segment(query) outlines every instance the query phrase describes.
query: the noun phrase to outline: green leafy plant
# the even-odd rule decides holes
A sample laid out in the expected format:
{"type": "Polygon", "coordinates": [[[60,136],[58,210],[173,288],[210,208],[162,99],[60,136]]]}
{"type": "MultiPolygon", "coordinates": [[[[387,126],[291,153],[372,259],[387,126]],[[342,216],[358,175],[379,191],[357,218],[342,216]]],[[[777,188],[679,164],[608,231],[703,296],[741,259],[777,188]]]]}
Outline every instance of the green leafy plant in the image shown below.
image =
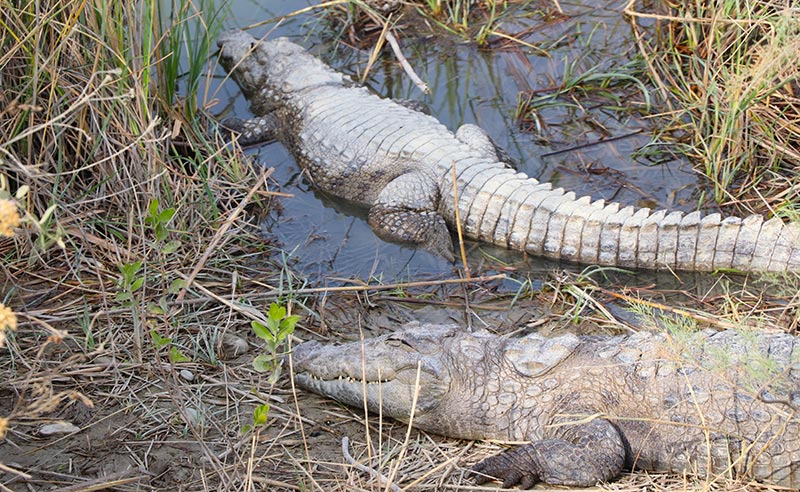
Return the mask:
{"type": "MultiPolygon", "coordinates": [[[[145,224],[150,227],[158,243],[164,243],[169,236],[169,232],[167,225],[172,219],[176,212],[174,207],[167,208],[163,210],[159,210],[159,199],[152,199],[149,204],[148,209],[148,213],[145,219],[145,224]]],[[[166,243],[160,251],[165,254],[169,254],[177,251],[181,244],[177,239],[166,243]]]]}
{"type": "Polygon", "coordinates": [[[270,408],[270,405],[266,403],[258,406],[254,409],[253,416],[253,423],[243,426],[242,431],[243,433],[247,433],[252,429],[258,428],[266,425],[270,408]]]}
{"type": "Polygon", "coordinates": [[[187,362],[191,361],[191,358],[183,354],[175,345],[170,347],[170,351],[169,355],[171,363],[176,363],[187,362]]]}
{"type": "Polygon", "coordinates": [[[156,349],[159,350],[168,346],[169,346],[169,358],[172,363],[191,362],[191,358],[183,354],[181,350],[176,346],[172,344],[172,338],[161,335],[155,330],[151,330],[150,334],[156,349]]]}
{"type": "MultiPolygon", "coordinates": [[[[154,198],[149,201],[143,222],[155,239],[155,245],[151,248],[156,258],[148,263],[148,268],[144,269],[145,261],[135,261],[118,265],[120,276],[117,282],[118,289],[115,298],[122,306],[132,309],[134,325],[134,333],[139,349],[143,345],[144,329],[144,315],[141,308],[144,303],[137,303],[134,295],[138,292],[144,292],[143,288],[148,285],[150,293],[164,289],[167,294],[177,294],[185,285],[184,279],[174,279],[168,284],[170,275],[163,272],[159,275],[157,270],[167,263],[168,255],[173,253],[181,247],[181,242],[177,240],[168,241],[171,232],[168,225],[176,215],[176,210],[173,206],[162,210],[158,199],[154,198]]],[[[155,301],[146,302],[146,315],[169,316],[170,310],[166,295],[162,295],[155,301]]],[[[172,363],[189,361],[176,347],[171,346],[169,356],[172,363]]],[[[172,339],[159,337],[157,333],[150,331],[157,350],[170,343],[172,339]]],[[[141,351],[137,350],[137,357],[141,356],[141,351]]],[[[151,254],[145,254],[144,258],[149,258],[151,254]]],[[[142,300],[147,297],[142,293],[142,300]]]]}
{"type": "Polygon", "coordinates": [[[117,265],[121,275],[118,282],[119,291],[114,299],[126,307],[131,307],[133,303],[133,293],[137,291],[143,287],[146,277],[137,275],[143,266],[141,261],[117,265]]]}
{"type": "Polygon", "coordinates": [[[257,372],[271,372],[268,380],[272,385],[278,379],[281,373],[281,363],[282,357],[285,353],[278,351],[294,331],[300,316],[292,315],[287,316],[287,311],[285,307],[271,303],[265,324],[258,321],[252,321],[251,326],[257,336],[265,341],[268,352],[254,357],[253,366],[257,372]]]}
{"type": "Polygon", "coordinates": [[[151,330],[150,334],[156,348],[160,349],[170,344],[172,340],[171,337],[167,337],[160,335],[156,330],[151,330]]]}

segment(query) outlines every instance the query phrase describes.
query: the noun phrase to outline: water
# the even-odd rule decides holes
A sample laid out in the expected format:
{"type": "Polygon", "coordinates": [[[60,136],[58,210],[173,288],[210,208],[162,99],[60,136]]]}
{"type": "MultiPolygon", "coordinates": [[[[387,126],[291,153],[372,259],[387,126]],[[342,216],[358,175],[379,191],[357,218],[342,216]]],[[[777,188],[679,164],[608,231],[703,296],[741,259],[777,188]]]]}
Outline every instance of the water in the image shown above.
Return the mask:
{"type": "MultiPolygon", "coordinates": [[[[702,187],[687,161],[660,153],[658,163],[635,155],[651,140],[653,123],[641,119],[635,112],[609,110],[612,100],[593,91],[552,100],[539,109],[537,132],[523,132],[514,115],[520,91],[534,89],[539,97],[549,94],[565,80],[594,69],[594,73],[618,71],[636,60],[635,38],[620,12],[627,2],[615,0],[560,2],[567,16],[554,18],[538,2],[521,5],[513,17],[505,19],[500,29],[509,34],[527,33],[520,38],[538,48],[532,49],[495,38],[488,49],[481,49],[452,35],[426,36],[407,35],[401,39],[402,50],[420,77],[430,85],[431,95],[423,95],[412,83],[388,50],[373,68],[364,84],[383,97],[424,100],[430,107],[433,115],[454,131],[462,123],[478,123],[519,163],[518,169],[537,179],[577,192],[630,205],[687,210],[696,209],[702,187]]],[[[366,210],[352,209],[310,188],[288,152],[278,143],[248,150],[259,163],[276,168],[274,176],[284,192],[293,194],[271,212],[262,229],[290,255],[292,266],[308,278],[379,277],[388,282],[451,274],[454,266],[425,252],[384,242],[374,235],[365,221],[366,210]]],[[[368,63],[369,49],[359,50],[334,42],[330,26],[315,12],[252,30],[252,35],[287,36],[312,51],[339,71],[359,77],[368,63]]],[[[552,269],[558,264],[482,244],[468,244],[473,269],[492,270],[501,267],[536,273],[552,269]]],[[[233,0],[227,28],[240,27],[288,14],[308,4],[281,0],[233,0]]],[[[250,116],[248,104],[230,79],[223,84],[218,94],[225,115],[250,116]]],[[[622,107],[643,99],[635,87],[608,91],[622,98],[622,107]]],[[[221,68],[216,83],[223,81],[221,68]]]]}

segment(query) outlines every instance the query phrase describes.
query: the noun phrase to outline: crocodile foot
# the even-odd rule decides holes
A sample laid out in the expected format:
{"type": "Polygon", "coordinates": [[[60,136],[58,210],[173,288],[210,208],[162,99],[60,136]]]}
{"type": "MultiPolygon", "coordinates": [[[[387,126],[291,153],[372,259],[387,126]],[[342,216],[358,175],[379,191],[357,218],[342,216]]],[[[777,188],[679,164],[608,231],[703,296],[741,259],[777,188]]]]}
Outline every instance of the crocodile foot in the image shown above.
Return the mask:
{"type": "MultiPolygon", "coordinates": [[[[219,123],[222,129],[232,133],[238,135],[238,143],[243,146],[267,143],[275,140],[276,121],[272,113],[267,115],[250,119],[242,119],[234,117],[224,119],[219,123]]],[[[226,133],[226,138],[230,135],[226,133]]]]}
{"type": "Polygon", "coordinates": [[[584,487],[611,480],[620,474],[625,462],[625,448],[618,428],[606,419],[596,418],[588,422],[575,425],[561,423],[549,438],[536,441],[529,444],[515,447],[499,455],[487,458],[473,467],[476,483],[483,484],[494,478],[501,480],[505,488],[518,485],[522,488],[530,488],[540,481],[553,485],[560,485],[584,487]]]}
{"type": "Polygon", "coordinates": [[[444,219],[437,212],[413,210],[400,206],[377,204],[370,209],[368,220],[370,225],[378,236],[388,241],[414,245],[452,262],[455,258],[452,240],[444,219]]]}

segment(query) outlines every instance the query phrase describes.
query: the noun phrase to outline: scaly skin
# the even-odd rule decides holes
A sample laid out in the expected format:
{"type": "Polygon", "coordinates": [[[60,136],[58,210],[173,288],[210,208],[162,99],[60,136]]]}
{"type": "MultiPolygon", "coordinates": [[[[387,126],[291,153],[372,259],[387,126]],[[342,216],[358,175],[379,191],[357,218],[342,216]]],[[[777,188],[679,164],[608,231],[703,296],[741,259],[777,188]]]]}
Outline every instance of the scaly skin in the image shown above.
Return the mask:
{"type": "Polygon", "coordinates": [[[656,211],[626,207],[569,193],[518,173],[501,162],[486,132],[473,125],[464,125],[454,134],[430,116],[387,99],[382,99],[355,85],[295,44],[283,38],[260,42],[240,31],[225,33],[218,40],[221,62],[240,85],[258,119],[225,121],[222,125],[241,134],[241,141],[249,144],[276,138],[288,147],[319,189],[370,208],[368,221],[377,234],[387,240],[416,245],[452,260],[453,247],[448,226],[454,228],[456,220],[452,173],[455,168],[461,226],[464,236],[536,255],[583,263],[638,268],[708,271],[722,268],[746,271],[800,271],[800,225],[754,215],[744,219],[709,214],[656,211]]]}
{"type": "Polygon", "coordinates": [[[484,331],[468,334],[457,326],[413,325],[383,336],[343,345],[301,344],[293,352],[294,377],[298,386],[362,409],[365,389],[368,409],[408,423],[418,377],[420,386],[412,424],[417,428],[455,438],[530,441],[475,466],[480,484],[495,476],[507,486],[519,484],[527,488],[538,482],[575,486],[588,486],[613,479],[625,468],[703,475],[736,474],[787,487],[800,487],[800,344],[792,335],[704,331],[682,336],[644,333],[613,337],[580,337],[569,335],[548,339],[536,334],[518,339],[502,338],[484,331]]]}

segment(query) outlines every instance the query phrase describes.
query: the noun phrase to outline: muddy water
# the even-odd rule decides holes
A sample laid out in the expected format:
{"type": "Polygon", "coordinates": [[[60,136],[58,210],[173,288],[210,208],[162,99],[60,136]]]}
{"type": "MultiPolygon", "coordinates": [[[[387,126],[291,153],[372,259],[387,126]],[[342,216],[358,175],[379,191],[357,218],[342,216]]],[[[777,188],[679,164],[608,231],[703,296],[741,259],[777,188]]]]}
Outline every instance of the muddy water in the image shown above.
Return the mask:
{"type": "MultiPolygon", "coordinates": [[[[518,168],[533,177],[576,192],[632,205],[690,210],[698,206],[700,184],[688,163],[661,151],[654,160],[637,154],[651,141],[653,123],[630,111],[615,111],[613,97],[623,98],[619,104],[627,108],[644,100],[638,88],[611,89],[606,97],[597,90],[548,99],[554,88],[582,74],[621,71],[635,61],[636,50],[633,33],[620,12],[626,2],[617,0],[559,2],[567,15],[558,16],[547,1],[522,4],[498,28],[508,34],[525,33],[519,36],[534,49],[490,36],[491,46],[483,49],[440,31],[438,36],[425,35],[424,29],[417,35],[407,35],[401,42],[405,55],[422,79],[428,83],[432,93],[426,96],[413,85],[390,52],[385,52],[364,83],[384,97],[417,99],[427,103],[435,116],[452,130],[464,123],[478,123],[519,163],[518,168]],[[534,131],[522,131],[514,115],[519,92],[531,89],[540,100],[537,117],[527,123],[534,131]]],[[[283,249],[293,268],[309,278],[379,276],[387,282],[449,273],[455,267],[425,252],[387,243],[374,236],[365,221],[365,210],[352,209],[311,189],[287,151],[279,143],[248,150],[258,162],[276,169],[274,176],[283,191],[295,195],[282,201],[263,225],[264,233],[283,249]]],[[[305,46],[341,72],[358,76],[366,67],[370,51],[354,49],[333,40],[332,27],[315,12],[252,30],[253,35],[286,36],[305,46]]],[[[226,27],[240,27],[287,14],[308,5],[304,2],[277,0],[233,0],[226,27]]],[[[554,263],[475,243],[468,245],[473,268],[491,269],[506,264],[523,271],[538,272],[555,267],[554,263]]],[[[232,81],[226,81],[219,91],[221,116],[250,116],[248,105],[232,81]]]]}

